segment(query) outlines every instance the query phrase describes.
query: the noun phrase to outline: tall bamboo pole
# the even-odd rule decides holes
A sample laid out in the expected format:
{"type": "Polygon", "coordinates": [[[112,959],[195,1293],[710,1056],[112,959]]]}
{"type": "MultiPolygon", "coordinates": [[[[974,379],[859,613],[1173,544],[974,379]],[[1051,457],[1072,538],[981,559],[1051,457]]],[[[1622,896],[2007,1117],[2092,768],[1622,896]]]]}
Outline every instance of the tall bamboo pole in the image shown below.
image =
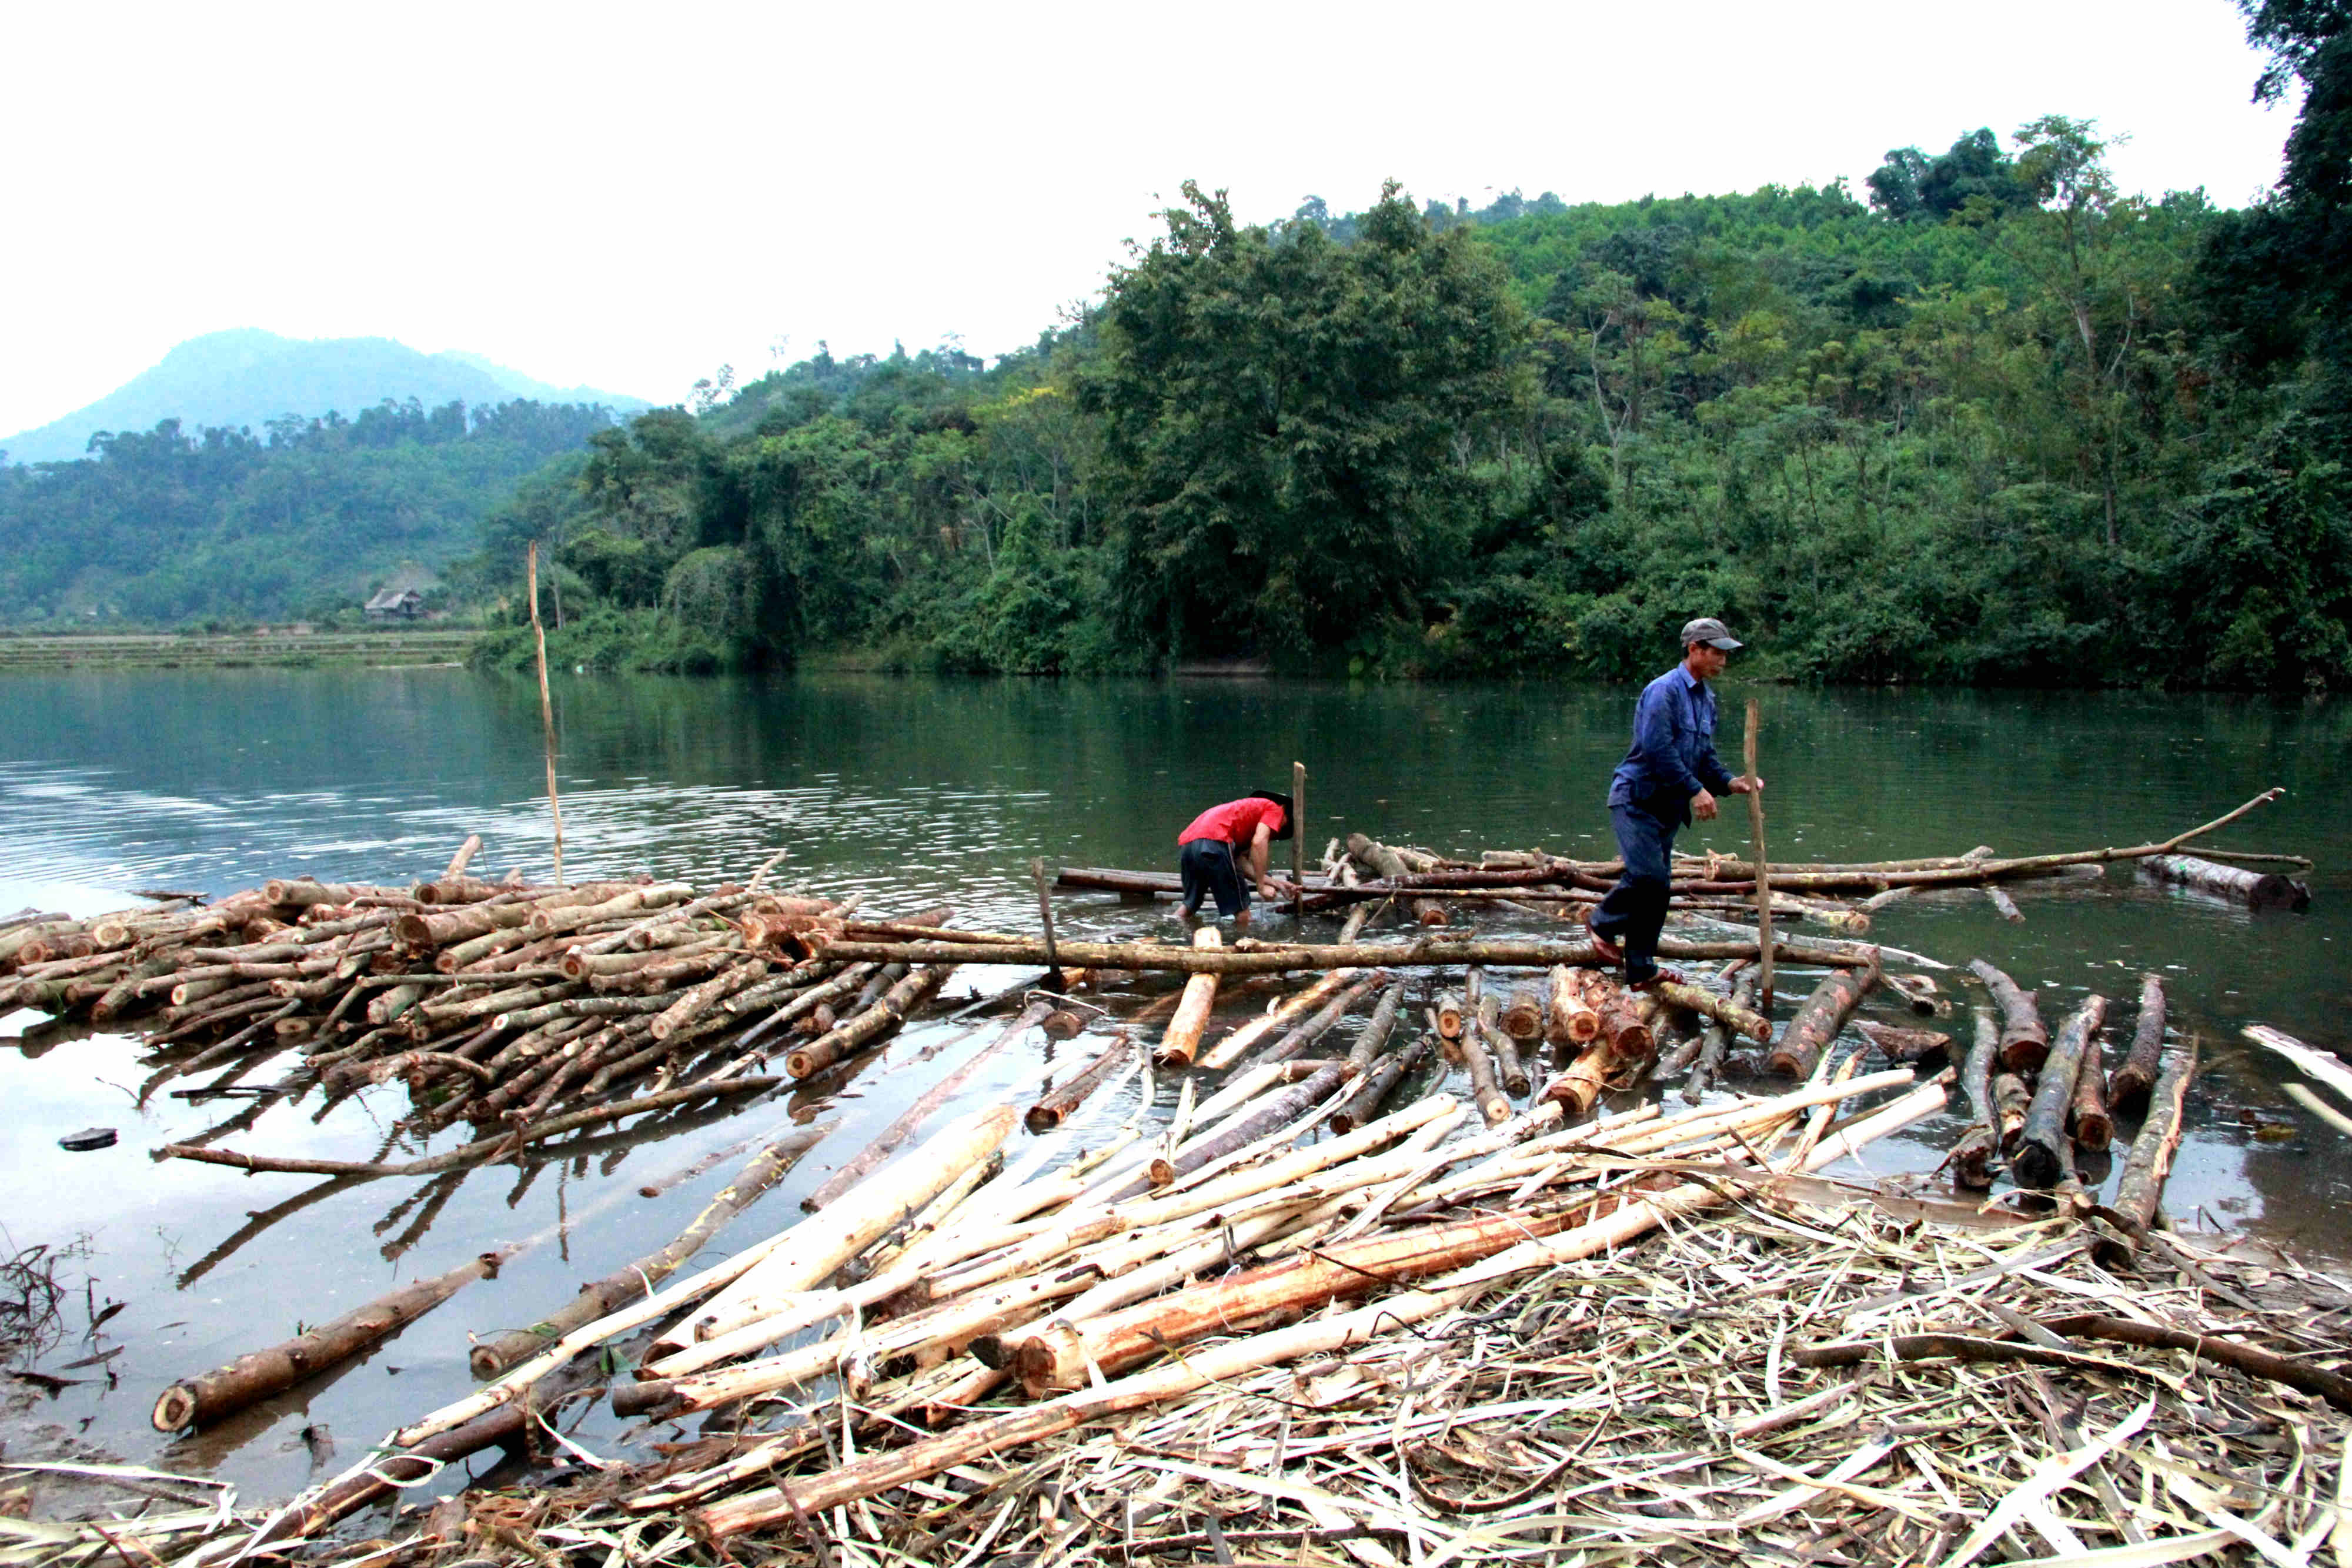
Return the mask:
{"type": "Polygon", "coordinates": [[[1756,865],[1755,895],[1759,922],[1760,948],[1759,1012],[1769,1020],[1774,1007],[1774,973],[1769,858],[1766,850],[1763,808],[1758,784],[1758,737],[1760,721],[1759,700],[1751,696],[1747,703],[1743,752],[1750,822],[1756,865]]]}
{"type": "Polygon", "coordinates": [[[541,619],[537,593],[537,540],[530,541],[528,551],[527,569],[530,619],[534,633],[539,686],[541,698],[547,784],[554,826],[554,883],[559,890],[565,886],[562,867],[563,828],[556,781],[556,736],[553,723],[544,632],[541,619]]]}
{"type": "Polygon", "coordinates": [[[1307,774],[1303,761],[1294,760],[1291,821],[1293,902],[1292,908],[1294,918],[1303,915],[1305,883],[1303,857],[1305,841],[1302,825],[1307,774]]]}

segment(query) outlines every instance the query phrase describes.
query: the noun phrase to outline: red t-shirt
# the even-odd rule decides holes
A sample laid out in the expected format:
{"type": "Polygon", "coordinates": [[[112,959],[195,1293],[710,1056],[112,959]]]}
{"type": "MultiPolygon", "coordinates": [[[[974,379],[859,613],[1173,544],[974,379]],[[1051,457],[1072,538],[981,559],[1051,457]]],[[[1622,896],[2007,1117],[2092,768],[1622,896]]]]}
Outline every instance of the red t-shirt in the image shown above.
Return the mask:
{"type": "Polygon", "coordinates": [[[1279,803],[1254,796],[1215,806],[1201,814],[1179,835],[1178,845],[1202,840],[1221,840],[1242,850],[1250,844],[1261,821],[1271,834],[1280,831],[1285,824],[1285,814],[1279,803]]]}

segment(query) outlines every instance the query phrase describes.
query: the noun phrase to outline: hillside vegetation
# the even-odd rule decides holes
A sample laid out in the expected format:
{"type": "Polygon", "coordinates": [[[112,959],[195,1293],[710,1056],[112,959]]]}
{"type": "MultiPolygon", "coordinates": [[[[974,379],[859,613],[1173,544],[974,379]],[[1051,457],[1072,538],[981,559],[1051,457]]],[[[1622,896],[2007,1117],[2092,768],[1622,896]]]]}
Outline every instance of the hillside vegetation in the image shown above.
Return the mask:
{"type": "Polygon", "coordinates": [[[603,408],[518,401],[472,410],[456,402],[429,411],[415,401],[364,409],[357,417],[272,421],[265,436],[215,427],[191,434],[167,420],[150,432],[100,435],[95,457],[68,464],[0,466],[0,620],[19,626],[144,624],[153,626],[355,613],[367,591],[400,567],[441,568],[478,548],[484,518],[512,494],[518,482],[611,423],[603,408]]]}
{"type": "MultiPolygon", "coordinates": [[[[2342,147],[2308,152],[2330,98],[2315,86],[2299,136],[2308,154],[2272,204],[2227,214],[2190,193],[2146,201],[2116,190],[2094,127],[2050,117],[2001,142],[1978,131],[1940,154],[1893,152],[1862,199],[1839,187],[1578,206],[1512,197],[1484,213],[1413,204],[1398,191],[1344,218],[1312,199],[1292,221],[1251,227],[1195,186],[1089,316],[990,366],[953,350],[799,364],[594,435],[577,475],[532,485],[487,525],[481,572],[509,583],[529,538],[543,541],[565,600],[564,661],[691,670],[774,662],[850,644],[898,666],[979,672],[1147,672],[1191,658],[1258,656],[1287,669],[1393,674],[1643,674],[1671,656],[1673,627],[1700,612],[1728,618],[1769,669],[1823,679],[2301,687],[2342,684],[2352,605],[2341,344],[2327,294],[2352,273],[2324,252],[2342,201],[2342,147]]],[[[488,656],[522,658],[525,639],[510,634],[488,656]]],[[[2333,53],[2284,68],[2326,75],[2333,53]]]]}

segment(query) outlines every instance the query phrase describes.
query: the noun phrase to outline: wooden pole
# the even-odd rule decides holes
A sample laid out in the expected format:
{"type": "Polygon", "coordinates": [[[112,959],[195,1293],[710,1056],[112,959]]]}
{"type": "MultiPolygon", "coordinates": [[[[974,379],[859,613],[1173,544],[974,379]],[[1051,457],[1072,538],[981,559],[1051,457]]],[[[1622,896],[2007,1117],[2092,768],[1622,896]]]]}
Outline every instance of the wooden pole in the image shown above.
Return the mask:
{"type": "Polygon", "coordinates": [[[1292,810],[1290,814],[1292,879],[1294,889],[1292,913],[1295,919],[1303,915],[1305,884],[1303,821],[1307,783],[1307,771],[1302,761],[1294,760],[1293,771],[1292,810]]]}
{"type": "Polygon", "coordinates": [[[553,867],[555,886],[561,890],[564,884],[562,867],[563,830],[555,772],[556,741],[548,671],[544,632],[541,621],[537,593],[537,542],[533,539],[528,548],[527,570],[530,619],[534,633],[538,680],[542,706],[546,777],[554,827],[553,867]]]}
{"type": "Polygon", "coordinates": [[[1768,1019],[1773,1011],[1775,992],[1769,858],[1766,850],[1763,807],[1758,788],[1758,742],[1760,721],[1759,700],[1751,696],[1747,703],[1743,758],[1748,789],[1748,800],[1756,864],[1755,896],[1759,932],[1760,972],[1758,1011],[1768,1019]]]}

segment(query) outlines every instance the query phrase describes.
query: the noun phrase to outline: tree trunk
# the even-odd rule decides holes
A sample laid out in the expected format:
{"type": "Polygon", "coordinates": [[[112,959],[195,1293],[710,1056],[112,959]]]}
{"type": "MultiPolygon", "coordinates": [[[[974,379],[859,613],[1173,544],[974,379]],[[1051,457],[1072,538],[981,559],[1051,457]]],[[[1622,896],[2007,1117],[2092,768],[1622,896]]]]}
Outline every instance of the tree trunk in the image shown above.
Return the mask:
{"type": "Polygon", "coordinates": [[[2058,1180],[2072,1154],[2065,1123],[2073,1102],[2076,1078],[2105,1019],[2105,998],[2091,994],[2064,1022],[2043,1063],[2012,1160],[2012,1170],[2020,1186],[2049,1188],[2058,1180]]]}
{"type": "Polygon", "coordinates": [[[1402,1079],[1415,1070],[1431,1050],[1430,1035],[1416,1036],[1402,1051],[1385,1056],[1372,1065],[1360,1089],[1334,1113],[1329,1124],[1335,1133],[1344,1134],[1377,1119],[1380,1110],[1402,1079]]]}
{"type": "Polygon", "coordinates": [[[1662,1000],[1711,1019],[1761,1044],[1771,1040],[1771,1027],[1766,1017],[1731,998],[1694,985],[1664,982],[1656,987],[1654,993],[1662,1000]]]}
{"type": "Polygon", "coordinates": [[[2158,974],[2150,972],[2142,976],[2139,1008],[2134,1040],[2126,1061],[2110,1076],[2106,1096],[2111,1111],[2129,1111],[2146,1101],[2157,1075],[2164,1046],[2167,1006],[2163,981],[2158,974]]]}
{"type": "Polygon", "coordinates": [[[1542,986],[1539,981],[1528,981],[1516,987],[1499,1019],[1505,1033],[1516,1042],[1534,1041],[1541,1037],[1545,1010],[1542,986]]]}
{"type": "Polygon", "coordinates": [[[1778,1040],[1765,1057],[1763,1071],[1803,1079],[1811,1076],[1819,1060],[1879,977],[1880,971],[1874,964],[1860,969],[1834,968],[1820,984],[1781,1031],[1778,1040]]]}
{"type": "Polygon", "coordinates": [[[1369,1071],[1384,1048],[1393,1030],[1405,988],[1404,982],[1396,980],[1383,995],[1373,1014],[1351,1048],[1348,1059],[1350,1071],[1360,1074],[1369,1071]]]}
{"type": "Polygon", "coordinates": [[[2015,1148],[2032,1100],[2032,1089],[2021,1075],[2004,1071],[1994,1074],[1991,1082],[2000,1147],[2006,1152],[2015,1148]]]}
{"type": "MultiPolygon", "coordinates": [[[[1153,943],[1057,943],[1064,965],[1076,967],[1214,973],[1226,976],[1328,970],[1343,967],[1457,967],[1471,964],[1547,968],[1556,965],[1589,966],[1599,961],[1589,943],[1438,936],[1392,943],[1360,943],[1350,946],[1283,945],[1254,940],[1248,945],[1212,950],[1153,943]]],[[[873,962],[1035,964],[1044,963],[1043,943],[990,945],[983,950],[955,942],[867,942],[845,939],[828,946],[827,954],[839,960],[873,962]]],[[[1857,965],[1879,952],[1870,945],[1812,942],[1776,936],[1775,957],[1783,962],[1838,967],[1857,965]]],[[[1753,936],[1700,941],[1667,936],[1660,940],[1659,954],[1664,957],[1695,959],[1755,958],[1760,951],[1753,936]]]]}
{"type": "Polygon", "coordinates": [[[1288,1060],[1304,1052],[1305,1049],[1336,1025],[1366,994],[1390,979],[1386,970],[1376,970],[1357,978],[1309,1019],[1294,1026],[1275,1042],[1255,1054],[1255,1061],[1272,1062],[1288,1060]]]}
{"type": "Polygon", "coordinates": [[[1493,1043],[1501,1034],[1494,1020],[1496,1004],[1490,996],[1480,1000],[1478,1012],[1466,1020],[1460,1044],[1473,1090],[1473,1099],[1489,1126],[1509,1120],[1513,1107],[1499,1086],[1493,1043]]]}
{"type": "Polygon", "coordinates": [[[786,1071],[796,1081],[810,1077],[866,1044],[898,1027],[912,1010],[934,996],[956,964],[953,960],[927,964],[900,979],[866,1009],[803,1047],[793,1050],[786,1057],[786,1071]]]}
{"type": "Polygon", "coordinates": [[[1947,1063],[1951,1037],[1943,1031],[1896,1027],[1865,1019],[1857,1021],[1854,1026],[1889,1061],[1916,1066],[1927,1071],[1938,1070],[1947,1063]]]}
{"type": "MultiPolygon", "coordinates": [[[[1350,857],[1375,869],[1382,878],[1397,885],[1406,884],[1413,874],[1394,850],[1359,833],[1349,835],[1348,845],[1350,857]]],[[[1448,924],[1450,918],[1442,902],[1423,898],[1413,898],[1407,901],[1416,921],[1423,925],[1440,925],[1448,924]]]]}
{"type": "Polygon", "coordinates": [[[2049,1053],[2049,1031],[2040,1018],[2035,994],[2021,988],[2004,973],[1981,959],[1970,961],[1969,967],[1988,988],[2000,1007],[2002,1018],[1999,1054],[2000,1064],[2006,1071],[2022,1075],[2038,1070],[2049,1053]]]}
{"type": "Polygon", "coordinates": [[[1600,1017],[1588,1002],[1578,972],[1562,964],[1552,967],[1549,973],[1550,990],[1546,1014],[1546,1036],[1555,1047],[1571,1043],[1582,1045],[1599,1036],[1600,1017]]]}
{"type": "Polygon", "coordinates": [[[2105,1092],[2106,1078],[2099,1034],[2095,1030],[2085,1044],[2070,1109],[2074,1141],[2078,1151],[2095,1153],[2107,1151],[2112,1142],[2112,1122],[2105,1092]]]}
{"type": "Polygon", "coordinates": [[[1217,1070],[1229,1066],[1259,1040],[1276,1030],[1286,1029],[1297,1019],[1316,1012],[1333,995],[1355,980],[1363,971],[1353,967],[1340,967],[1322,976],[1306,989],[1285,1000],[1272,1011],[1244,1022],[1198,1061],[1202,1069],[1217,1070]]]}

